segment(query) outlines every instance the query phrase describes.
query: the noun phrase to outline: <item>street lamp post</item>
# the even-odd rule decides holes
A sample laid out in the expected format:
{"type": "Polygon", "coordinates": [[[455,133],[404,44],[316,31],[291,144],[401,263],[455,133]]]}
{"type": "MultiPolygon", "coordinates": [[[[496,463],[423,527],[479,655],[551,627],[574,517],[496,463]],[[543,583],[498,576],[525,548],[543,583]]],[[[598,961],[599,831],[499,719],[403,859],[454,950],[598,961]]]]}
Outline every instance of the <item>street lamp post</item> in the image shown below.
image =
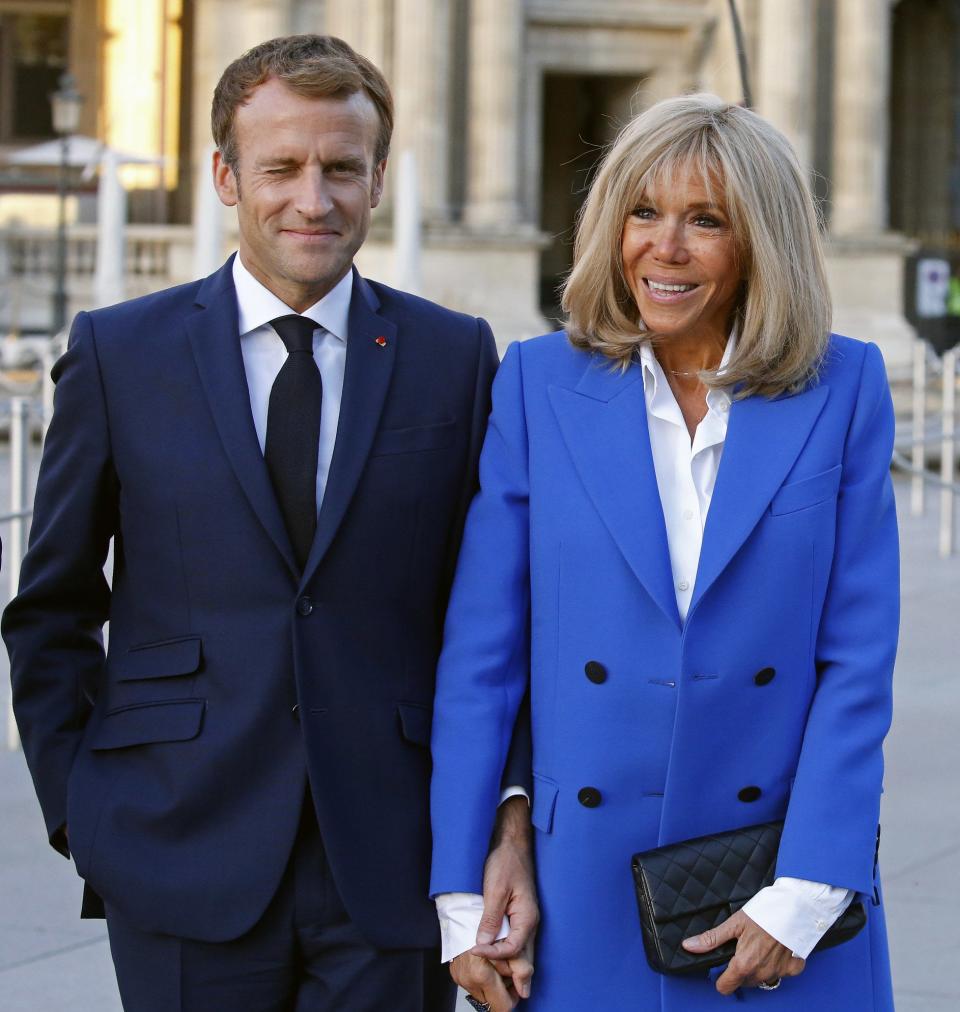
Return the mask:
{"type": "Polygon", "coordinates": [[[83,98],[76,89],[72,74],[65,72],[60,77],[58,90],[50,95],[53,129],[60,139],[61,153],[58,187],[59,206],[54,287],[52,310],[52,335],[60,333],[66,325],[67,309],[66,277],[67,265],[66,201],[68,188],[69,150],[69,138],[77,131],[83,98]]]}

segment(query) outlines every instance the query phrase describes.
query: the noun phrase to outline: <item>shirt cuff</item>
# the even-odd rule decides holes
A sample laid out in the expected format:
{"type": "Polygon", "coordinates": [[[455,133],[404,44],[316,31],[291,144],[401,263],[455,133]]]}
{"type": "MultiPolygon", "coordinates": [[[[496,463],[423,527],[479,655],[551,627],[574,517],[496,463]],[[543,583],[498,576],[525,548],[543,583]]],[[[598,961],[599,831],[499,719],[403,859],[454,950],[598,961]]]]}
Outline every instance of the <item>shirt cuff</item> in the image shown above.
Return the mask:
{"type": "Polygon", "coordinates": [[[503,789],[498,805],[501,805],[510,798],[516,796],[521,796],[525,798],[529,804],[530,798],[526,789],[518,785],[514,785],[503,789]]]}
{"type": "Polygon", "coordinates": [[[823,936],[854,898],[855,892],[848,889],[790,877],[778,877],[772,885],[761,890],[743,906],[743,912],[760,927],[779,942],[791,950],[795,957],[806,959],[823,936]]]}
{"type": "MultiPolygon", "coordinates": [[[[476,938],[484,908],[482,895],[473,893],[457,892],[439,894],[435,898],[441,933],[441,961],[445,963],[472,948],[476,943],[476,938]]],[[[505,915],[497,940],[504,938],[509,934],[509,921],[505,915]]]]}

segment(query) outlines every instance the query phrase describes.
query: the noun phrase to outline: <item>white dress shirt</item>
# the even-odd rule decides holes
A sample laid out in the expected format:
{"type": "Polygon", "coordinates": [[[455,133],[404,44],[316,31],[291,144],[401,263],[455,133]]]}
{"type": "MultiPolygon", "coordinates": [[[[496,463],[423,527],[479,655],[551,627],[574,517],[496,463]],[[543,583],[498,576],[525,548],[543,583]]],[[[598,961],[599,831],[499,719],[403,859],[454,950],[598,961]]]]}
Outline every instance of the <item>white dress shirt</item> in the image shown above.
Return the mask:
{"type": "MultiPolygon", "coordinates": [[[[287,350],[278,334],[270,325],[271,320],[295,312],[259,282],[244,266],[238,253],[233,262],[233,277],[238,303],[240,343],[254,423],[261,451],[265,448],[269,396],[274,382],[287,357],[287,350]]],[[[344,378],[348,333],[348,320],[353,280],[352,270],[326,295],[300,315],[313,319],[318,325],[313,336],[313,354],[322,379],[322,399],[316,493],[318,512],[322,502],[336,439],[344,378]]]]}
{"type": "MultiPolygon", "coordinates": [[[[639,347],[652,457],[663,511],[678,610],[682,621],[686,619],[693,593],[702,546],[703,534],[726,438],[731,400],[728,391],[713,388],[706,393],[707,413],[698,424],[692,443],[678,402],[649,343],[639,347]]],[[[854,891],[796,878],[778,877],[774,883],[758,892],[743,908],[745,913],[766,932],[804,959],[853,899],[854,891]]],[[[436,897],[442,937],[442,958],[445,962],[473,946],[483,907],[482,896],[453,892],[436,897]]],[[[727,364],[737,343],[735,332],[728,339],[719,369],[727,364]]]]}

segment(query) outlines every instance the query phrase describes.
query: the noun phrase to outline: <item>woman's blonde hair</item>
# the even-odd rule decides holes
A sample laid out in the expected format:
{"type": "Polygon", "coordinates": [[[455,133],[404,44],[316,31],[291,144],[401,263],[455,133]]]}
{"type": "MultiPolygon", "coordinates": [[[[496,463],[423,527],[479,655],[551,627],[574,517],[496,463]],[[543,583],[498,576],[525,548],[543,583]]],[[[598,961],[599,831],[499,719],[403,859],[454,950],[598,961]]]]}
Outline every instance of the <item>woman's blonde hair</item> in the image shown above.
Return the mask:
{"type": "MultiPolygon", "coordinates": [[[[788,140],[768,122],[751,111],[706,93],[660,101],[627,124],[603,159],[578,219],[573,268],[563,287],[562,302],[570,340],[578,347],[598,351],[626,369],[642,341],[656,340],[658,335],[645,329],[625,277],[621,251],[622,233],[627,218],[650,185],[668,185],[675,172],[691,169],[699,173],[708,188],[718,188],[731,223],[745,280],[742,298],[736,310],[739,333],[735,352],[723,372],[722,385],[736,385],[738,397],[758,393],[769,396],[800,389],[816,377],[829,335],[832,312],[820,235],[820,222],[807,179],[788,140]]],[[[715,372],[701,374],[707,385],[719,385],[715,372]]]]}

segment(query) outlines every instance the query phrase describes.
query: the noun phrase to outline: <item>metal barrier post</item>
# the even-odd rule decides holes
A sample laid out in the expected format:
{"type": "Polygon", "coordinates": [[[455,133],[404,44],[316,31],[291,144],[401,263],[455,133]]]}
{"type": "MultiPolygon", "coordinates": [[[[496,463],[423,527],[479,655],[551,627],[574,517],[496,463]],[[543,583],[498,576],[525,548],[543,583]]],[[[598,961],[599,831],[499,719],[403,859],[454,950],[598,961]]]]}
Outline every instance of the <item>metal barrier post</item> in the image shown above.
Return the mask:
{"type": "Polygon", "coordinates": [[[942,361],[943,377],[942,414],[941,479],[943,483],[940,496],[940,531],[939,542],[940,556],[946,558],[952,554],[954,541],[954,497],[955,463],[956,389],[957,347],[944,353],[942,361]]]}
{"type": "MultiPolygon", "coordinates": [[[[30,399],[25,397],[13,397],[11,402],[10,437],[11,491],[10,505],[12,514],[21,514],[28,509],[27,495],[28,475],[27,457],[30,434],[30,399]]],[[[17,594],[20,568],[25,546],[26,517],[14,515],[10,525],[10,535],[5,552],[11,599],[17,594]]],[[[19,748],[20,740],[10,701],[7,717],[7,745],[10,750],[19,748]]]]}
{"type": "Polygon", "coordinates": [[[911,480],[911,513],[915,516],[923,515],[925,506],[925,482],[923,472],[926,466],[925,421],[927,370],[927,348],[925,342],[919,338],[914,342],[913,353],[912,435],[913,433],[912,462],[913,472],[911,480]]]}

